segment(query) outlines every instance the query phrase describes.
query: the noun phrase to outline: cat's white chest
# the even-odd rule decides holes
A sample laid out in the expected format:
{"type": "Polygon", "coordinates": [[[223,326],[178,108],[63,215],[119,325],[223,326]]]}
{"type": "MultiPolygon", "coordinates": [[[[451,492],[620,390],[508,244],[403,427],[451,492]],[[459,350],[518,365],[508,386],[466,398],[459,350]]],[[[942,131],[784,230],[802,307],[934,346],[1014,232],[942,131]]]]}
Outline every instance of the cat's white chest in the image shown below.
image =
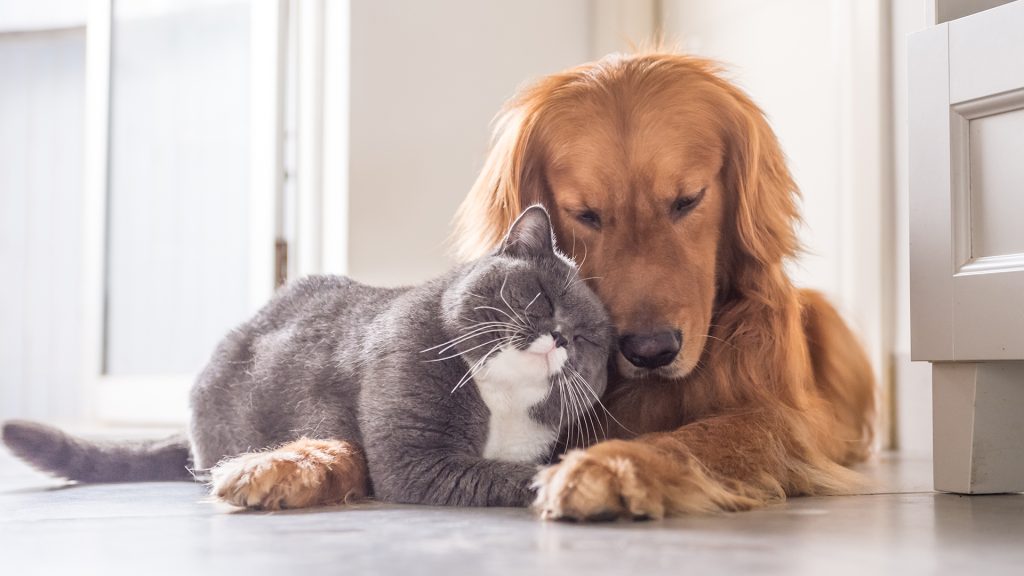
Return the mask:
{"type": "Polygon", "coordinates": [[[474,378],[480,394],[490,411],[488,436],[484,449],[484,458],[513,462],[534,462],[549,453],[558,431],[541,425],[530,417],[530,409],[544,400],[552,390],[549,374],[560,369],[565,360],[565,349],[554,350],[547,356],[533,352],[509,349],[495,355],[474,378]]]}

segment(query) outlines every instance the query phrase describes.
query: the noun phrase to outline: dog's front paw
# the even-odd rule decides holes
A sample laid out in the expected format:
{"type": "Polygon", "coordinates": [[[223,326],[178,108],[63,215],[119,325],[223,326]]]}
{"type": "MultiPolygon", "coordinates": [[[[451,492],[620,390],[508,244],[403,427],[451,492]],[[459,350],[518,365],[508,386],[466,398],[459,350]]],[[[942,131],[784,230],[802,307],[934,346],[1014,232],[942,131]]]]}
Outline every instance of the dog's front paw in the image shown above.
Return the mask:
{"type": "Polygon", "coordinates": [[[538,491],[534,506],[545,519],[588,520],[612,520],[620,518],[656,519],[675,514],[744,510],[760,505],[769,500],[772,494],[756,487],[735,482],[726,483],[713,477],[681,445],[667,451],[640,440],[626,441],[614,440],[597,444],[584,451],[571,451],[559,463],[543,470],[535,477],[534,488],[538,491]]]}
{"type": "Polygon", "coordinates": [[[601,444],[586,451],[576,450],[565,455],[560,463],[544,469],[536,476],[534,484],[537,494],[534,506],[543,518],[596,521],[623,518],[662,518],[665,513],[664,499],[656,484],[647,482],[638,473],[635,460],[616,444],[628,444],[619,440],[601,444]]]}
{"type": "Polygon", "coordinates": [[[273,510],[331,504],[363,497],[367,494],[365,463],[360,453],[344,442],[308,440],[302,439],[272,451],[245,454],[222,461],[211,472],[212,494],[222,500],[237,506],[256,509],[273,510]]]}

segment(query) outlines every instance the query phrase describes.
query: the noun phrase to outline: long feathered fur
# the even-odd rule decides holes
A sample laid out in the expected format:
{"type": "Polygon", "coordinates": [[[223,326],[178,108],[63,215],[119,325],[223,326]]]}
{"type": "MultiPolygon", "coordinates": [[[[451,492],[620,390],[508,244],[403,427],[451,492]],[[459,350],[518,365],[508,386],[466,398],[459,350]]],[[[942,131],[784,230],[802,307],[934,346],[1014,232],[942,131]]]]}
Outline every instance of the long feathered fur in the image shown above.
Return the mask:
{"type": "MultiPolygon", "coordinates": [[[[863,486],[863,479],[843,466],[866,459],[872,447],[875,411],[875,382],[866,355],[840,317],[820,294],[794,287],[783,266],[800,251],[795,228],[799,221],[798,192],[776,137],[760,109],[710,61],[656,50],[629,56],[614,56],[543,78],[514,97],[497,117],[491,150],[484,167],[456,216],[454,241],[463,258],[489,251],[521,205],[542,201],[557,216],[561,191],[552,187],[549,169],[565,149],[599,145],[601,135],[583,128],[570,137],[558,131],[556,118],[587,105],[595,115],[645,115],[666,120],[683,109],[701,119],[691,127],[700,134],[714,134],[723,144],[719,177],[724,194],[723,216],[717,238],[716,292],[708,339],[697,367],[683,378],[662,384],[614,385],[608,399],[618,418],[635,430],[652,432],[632,441],[605,442],[570,457],[538,478],[538,507],[557,518],[608,514],[656,515],[716,509],[744,509],[790,495],[847,493],[863,486]],[[651,95],[673,92],[693,95],[660,108],[653,105],[651,95]]],[[[632,285],[636,294],[655,298],[672,285],[632,285]]],[[[645,253],[647,247],[616,255],[616,266],[645,253]]],[[[604,276],[609,270],[584,270],[585,275],[604,276]]],[[[661,267],[680,267],[666,260],[661,267]]],[[[616,151],[601,150],[604,158],[616,151]]]]}

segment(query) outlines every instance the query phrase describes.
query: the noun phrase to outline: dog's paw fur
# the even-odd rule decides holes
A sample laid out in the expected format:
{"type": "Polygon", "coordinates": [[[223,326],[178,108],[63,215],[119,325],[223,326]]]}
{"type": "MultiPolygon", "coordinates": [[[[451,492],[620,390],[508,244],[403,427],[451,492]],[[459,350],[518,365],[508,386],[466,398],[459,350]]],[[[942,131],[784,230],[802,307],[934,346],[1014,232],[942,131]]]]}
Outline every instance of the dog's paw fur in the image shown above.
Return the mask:
{"type": "Polygon", "coordinates": [[[577,450],[566,454],[560,463],[542,470],[535,479],[537,497],[534,506],[544,519],[563,519],[597,521],[624,518],[662,518],[665,511],[659,494],[650,486],[638,478],[634,462],[626,457],[594,457],[586,452],[577,450]]]}
{"type": "Polygon", "coordinates": [[[367,474],[365,460],[360,450],[351,444],[343,441],[301,439],[270,451],[245,454],[224,460],[211,470],[212,494],[221,500],[237,506],[255,509],[274,510],[340,503],[363,498],[367,493],[367,474]]]}
{"type": "Polygon", "coordinates": [[[533,506],[545,519],[591,521],[623,519],[659,519],[667,515],[748,509],[759,504],[757,499],[727,488],[721,483],[710,478],[700,466],[692,461],[679,461],[660,453],[654,448],[637,441],[608,441],[596,445],[585,451],[578,450],[567,453],[559,463],[544,469],[536,477],[533,485],[538,494],[533,506]]]}

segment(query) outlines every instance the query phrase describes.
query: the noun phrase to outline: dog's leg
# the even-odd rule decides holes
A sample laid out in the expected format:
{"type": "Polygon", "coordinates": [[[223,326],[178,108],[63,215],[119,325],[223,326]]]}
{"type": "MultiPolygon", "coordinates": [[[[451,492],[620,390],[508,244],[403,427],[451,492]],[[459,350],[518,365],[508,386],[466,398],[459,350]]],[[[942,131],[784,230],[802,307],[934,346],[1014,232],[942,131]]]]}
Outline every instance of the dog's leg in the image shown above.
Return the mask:
{"type": "Polygon", "coordinates": [[[360,448],[349,442],[337,440],[317,440],[302,438],[270,451],[245,454],[224,460],[212,469],[212,494],[224,501],[242,507],[272,510],[334,504],[364,498],[368,492],[368,476],[365,458],[360,448]]]}
{"type": "Polygon", "coordinates": [[[645,435],[631,441],[614,440],[600,443],[584,451],[569,452],[561,462],[542,471],[536,479],[537,497],[535,506],[545,518],[566,519],[658,518],[668,515],[699,512],[744,510],[785,498],[787,494],[823,494],[848,492],[863,483],[860,476],[828,459],[809,444],[800,429],[792,425],[794,414],[755,413],[715,417],[693,423],[672,432],[645,435]]]}

